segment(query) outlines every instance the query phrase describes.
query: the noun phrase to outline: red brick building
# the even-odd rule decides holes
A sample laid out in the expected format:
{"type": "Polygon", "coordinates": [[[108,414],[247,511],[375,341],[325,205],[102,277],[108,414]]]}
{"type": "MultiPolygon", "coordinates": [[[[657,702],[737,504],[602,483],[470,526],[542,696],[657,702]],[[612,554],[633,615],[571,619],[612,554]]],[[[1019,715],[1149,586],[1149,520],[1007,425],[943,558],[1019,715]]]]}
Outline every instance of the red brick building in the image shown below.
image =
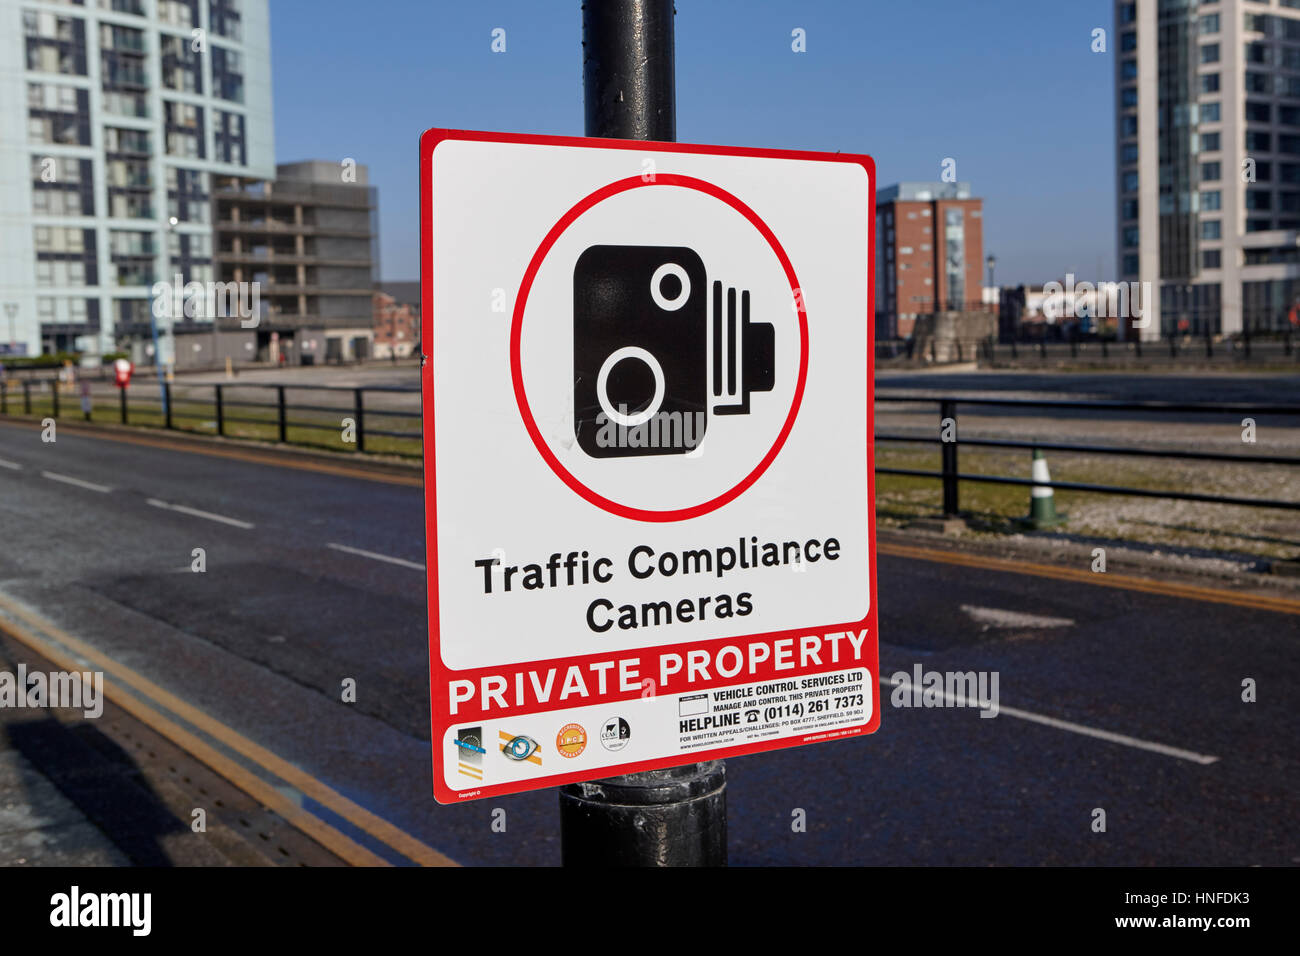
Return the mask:
{"type": "Polygon", "coordinates": [[[877,341],[909,337],[917,315],[950,310],[981,310],[983,257],[982,234],[982,200],[970,197],[969,183],[902,183],[877,191],[876,334],[877,341]]]}
{"type": "Polygon", "coordinates": [[[398,302],[393,296],[376,290],[373,294],[373,354],[375,358],[407,357],[411,355],[419,339],[420,325],[418,312],[408,304],[398,302]]]}

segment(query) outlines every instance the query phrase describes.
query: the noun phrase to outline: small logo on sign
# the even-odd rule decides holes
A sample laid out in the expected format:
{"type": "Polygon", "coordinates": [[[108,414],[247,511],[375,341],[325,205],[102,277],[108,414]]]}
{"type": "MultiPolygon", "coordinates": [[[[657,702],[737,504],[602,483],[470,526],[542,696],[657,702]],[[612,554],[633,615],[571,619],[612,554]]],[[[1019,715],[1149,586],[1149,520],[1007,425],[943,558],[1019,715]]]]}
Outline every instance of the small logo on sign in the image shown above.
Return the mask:
{"type": "Polygon", "coordinates": [[[509,759],[516,761],[528,761],[538,766],[542,766],[542,759],[539,752],[540,747],[537,741],[530,737],[523,735],[513,735],[505,731],[499,731],[500,745],[501,752],[509,759]]]}
{"type": "Polygon", "coordinates": [[[479,781],[483,780],[482,760],[486,751],[482,745],[482,727],[466,727],[458,730],[455,741],[458,773],[479,781]]]}
{"type": "Polygon", "coordinates": [[[575,723],[570,723],[561,728],[556,739],[556,747],[561,755],[568,758],[575,758],[585,751],[587,744],[587,735],[584,727],[575,723]]]}
{"type": "Polygon", "coordinates": [[[626,747],[630,740],[630,726],[626,720],[620,717],[611,717],[602,724],[599,736],[600,742],[605,749],[614,752],[620,751],[626,747]]]}

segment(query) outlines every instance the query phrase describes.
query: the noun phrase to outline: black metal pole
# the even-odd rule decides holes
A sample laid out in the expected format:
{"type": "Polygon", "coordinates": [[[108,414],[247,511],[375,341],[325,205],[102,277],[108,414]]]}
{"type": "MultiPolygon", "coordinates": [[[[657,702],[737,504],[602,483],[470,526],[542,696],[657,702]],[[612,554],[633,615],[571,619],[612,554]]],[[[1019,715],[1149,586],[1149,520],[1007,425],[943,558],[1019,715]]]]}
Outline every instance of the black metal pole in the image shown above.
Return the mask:
{"type": "MultiPolygon", "coordinates": [[[[561,841],[563,861],[566,866],[721,866],[726,864],[726,802],[724,761],[710,761],[566,786],[560,789],[561,841]]],[[[584,73],[585,131],[586,136],[665,141],[675,141],[673,0],[587,0],[582,4],[584,73]]]]}
{"type": "Polygon", "coordinates": [[[585,129],[586,136],[644,140],[675,141],[674,0],[587,0],[582,4],[585,129]]]}
{"type": "Polygon", "coordinates": [[[949,400],[940,401],[940,423],[941,433],[946,426],[946,422],[951,419],[954,428],[953,441],[944,440],[941,444],[941,470],[942,474],[943,514],[945,518],[955,518],[959,515],[958,462],[957,445],[955,432],[956,424],[956,403],[949,400]]]}

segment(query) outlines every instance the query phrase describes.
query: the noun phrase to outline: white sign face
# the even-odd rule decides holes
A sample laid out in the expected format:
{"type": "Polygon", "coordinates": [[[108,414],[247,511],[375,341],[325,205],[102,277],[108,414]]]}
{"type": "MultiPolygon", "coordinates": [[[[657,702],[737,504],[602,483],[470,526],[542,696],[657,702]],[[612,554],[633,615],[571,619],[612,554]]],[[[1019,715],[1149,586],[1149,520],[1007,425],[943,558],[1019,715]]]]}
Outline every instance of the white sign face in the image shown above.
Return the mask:
{"type": "Polygon", "coordinates": [[[435,793],[445,802],[872,731],[878,725],[870,434],[874,167],[868,157],[432,130],[422,140],[425,444],[435,793]]]}

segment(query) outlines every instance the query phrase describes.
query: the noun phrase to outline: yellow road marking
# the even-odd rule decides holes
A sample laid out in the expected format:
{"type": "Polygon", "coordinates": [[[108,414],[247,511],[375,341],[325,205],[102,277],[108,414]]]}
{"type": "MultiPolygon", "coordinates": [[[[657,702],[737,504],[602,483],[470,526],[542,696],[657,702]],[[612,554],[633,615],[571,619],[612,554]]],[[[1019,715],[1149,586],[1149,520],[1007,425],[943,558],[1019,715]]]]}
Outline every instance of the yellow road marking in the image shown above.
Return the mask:
{"type": "MultiPolygon", "coordinates": [[[[296,766],[250,740],[84,642],[0,596],[0,607],[38,629],[48,632],[72,650],[256,764],[274,774],[315,801],[413,861],[428,866],[456,866],[453,860],[349,799],[296,766]]],[[[260,800],[264,798],[204,756],[204,752],[241,774],[247,784],[265,787],[264,783],[151,708],[123,693],[120,699],[109,697],[142,720],[260,800]]],[[[49,656],[62,666],[68,658],[34,634],[16,632],[10,624],[4,630],[39,653],[49,656]]],[[[359,845],[354,846],[371,858],[357,860],[368,864],[383,863],[382,859],[359,845]]],[[[307,812],[295,807],[295,818],[307,812]]],[[[282,798],[279,806],[295,806],[282,798]]],[[[337,840],[350,840],[339,832],[337,840]]],[[[318,825],[330,829],[322,820],[318,825]]]]}
{"type": "MultiPolygon", "coordinates": [[[[272,453],[263,453],[256,449],[220,447],[191,447],[190,442],[185,440],[176,441],[126,434],[105,429],[78,427],[74,424],[67,429],[75,433],[99,439],[266,465],[413,487],[423,487],[423,478],[419,472],[411,475],[391,474],[331,463],[307,460],[299,461],[284,460],[282,456],[272,453]]],[[[4,424],[39,428],[39,424],[22,421],[0,421],[4,424]]]]}
{"type": "Polygon", "coordinates": [[[877,549],[880,554],[955,565],[1002,571],[1170,596],[1290,614],[1300,614],[1300,601],[1155,580],[1111,573],[1100,573],[1082,569],[1057,567],[1010,559],[996,558],[890,543],[880,542],[877,549]]]}

